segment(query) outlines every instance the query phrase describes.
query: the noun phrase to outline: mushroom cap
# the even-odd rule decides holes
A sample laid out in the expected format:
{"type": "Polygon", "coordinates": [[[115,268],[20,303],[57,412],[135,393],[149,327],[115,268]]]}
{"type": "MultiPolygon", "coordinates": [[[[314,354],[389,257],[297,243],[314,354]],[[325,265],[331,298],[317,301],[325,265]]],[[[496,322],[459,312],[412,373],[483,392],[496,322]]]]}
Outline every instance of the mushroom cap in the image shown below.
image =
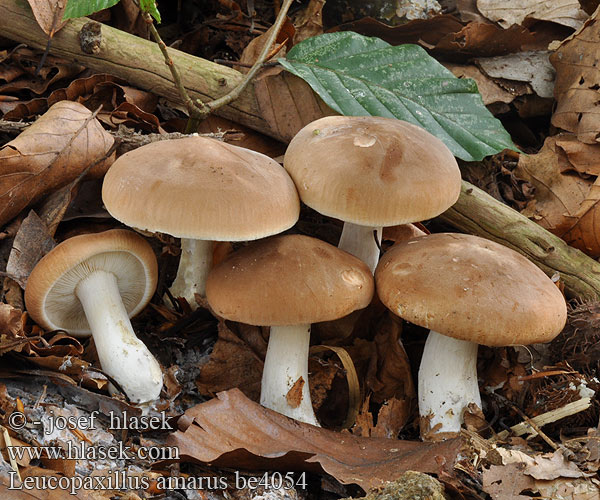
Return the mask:
{"type": "Polygon", "coordinates": [[[98,233],[80,235],[68,239],[59,244],[40,260],[28,278],[25,294],[26,307],[30,315],[40,325],[49,330],[63,329],[76,336],[88,336],[91,332],[83,308],[75,293],[78,283],[89,274],[97,270],[102,270],[115,275],[122,300],[129,317],[133,317],[143,309],[152,297],[157,285],[158,271],[156,257],[149,243],[136,233],[126,230],[116,229],[98,233]]]}
{"type": "Polygon", "coordinates": [[[222,241],[239,241],[256,239],[281,232],[291,227],[298,220],[300,204],[295,186],[287,173],[277,162],[262,154],[205,137],[191,137],[151,143],[124,154],[114,162],[105,177],[102,192],[102,198],[107,209],[114,218],[132,227],[153,232],[160,232],[183,238],[222,241]]]}
{"type": "Polygon", "coordinates": [[[567,312],[566,303],[557,286],[536,266],[522,255],[500,244],[472,235],[441,233],[424,236],[393,246],[381,259],[375,273],[377,289],[380,299],[392,312],[413,323],[451,337],[490,346],[503,346],[547,342],[557,336],[565,325],[567,312]]]}
{"type": "Polygon", "coordinates": [[[460,193],[461,175],[454,156],[440,140],[421,128],[401,120],[379,117],[328,116],[312,122],[299,131],[289,144],[284,159],[284,166],[295,182],[302,201],[322,214],[363,226],[389,226],[419,221],[437,216],[456,202],[460,193]]]}
{"type": "Polygon", "coordinates": [[[224,318],[252,325],[269,326],[297,325],[336,319],[345,316],[355,310],[364,308],[369,304],[374,292],[374,283],[369,268],[357,258],[323,241],[303,235],[284,235],[255,242],[229,256],[211,271],[207,279],[206,296],[211,308],[219,315],[224,318]]]}

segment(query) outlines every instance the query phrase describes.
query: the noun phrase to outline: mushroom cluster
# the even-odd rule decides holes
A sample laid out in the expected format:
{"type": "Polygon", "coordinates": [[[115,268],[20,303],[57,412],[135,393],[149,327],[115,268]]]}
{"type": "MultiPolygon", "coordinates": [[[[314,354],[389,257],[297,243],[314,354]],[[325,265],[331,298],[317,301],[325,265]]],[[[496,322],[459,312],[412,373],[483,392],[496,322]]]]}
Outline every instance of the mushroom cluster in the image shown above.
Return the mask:
{"type": "MultiPolygon", "coordinates": [[[[457,432],[465,409],[471,403],[481,406],[476,370],[477,344],[496,346],[548,341],[560,332],[567,316],[563,295],[545,274],[518,253],[485,239],[459,234],[434,234],[400,241],[379,260],[382,227],[417,222],[440,215],[458,199],[462,177],[452,154],[440,140],[412,124],[389,118],[328,116],[307,125],[291,140],[282,166],[265,155],[208,138],[194,137],[152,143],[121,156],[110,168],[103,183],[103,203],[114,218],[133,228],[182,238],[178,273],[170,289],[172,296],[184,298],[195,308],[197,296],[205,296],[213,311],[222,318],[271,328],[261,387],[261,403],[279,413],[319,426],[311,404],[308,379],[308,356],[311,323],[335,320],[368,306],[376,288],[381,301],[399,317],[431,329],[419,373],[419,407],[423,422],[435,431],[457,432]],[[338,248],[311,237],[294,234],[274,236],[292,227],[299,218],[300,200],[320,213],[345,221],[338,248]],[[212,258],[214,241],[251,241],[213,267],[212,258]]],[[[122,387],[133,402],[148,404],[157,398],[163,384],[160,366],[134,333],[128,318],[141,310],[154,292],[157,271],[155,257],[145,239],[129,231],[118,230],[68,239],[42,259],[30,277],[25,298],[32,317],[45,328],[64,329],[76,335],[93,334],[103,369],[122,387]]]]}

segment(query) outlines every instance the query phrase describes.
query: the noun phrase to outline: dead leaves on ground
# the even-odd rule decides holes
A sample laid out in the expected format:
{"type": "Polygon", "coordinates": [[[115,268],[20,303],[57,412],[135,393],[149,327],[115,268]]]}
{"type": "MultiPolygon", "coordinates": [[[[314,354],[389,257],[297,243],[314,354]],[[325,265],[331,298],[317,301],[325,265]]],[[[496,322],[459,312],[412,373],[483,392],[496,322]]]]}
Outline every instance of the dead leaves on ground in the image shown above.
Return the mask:
{"type": "Polygon", "coordinates": [[[450,440],[443,443],[424,443],[378,438],[363,438],[319,428],[293,420],[249,400],[237,389],[217,394],[217,398],[190,409],[178,421],[178,430],[170,436],[167,442],[168,446],[177,446],[182,456],[193,461],[238,469],[247,469],[324,471],[344,484],[357,484],[365,489],[380,486],[387,481],[396,479],[406,470],[439,473],[442,463],[451,470],[460,448],[460,440],[450,440]]]}
{"type": "Polygon", "coordinates": [[[580,142],[573,136],[566,134],[547,138],[541,151],[534,155],[521,155],[515,175],[529,182],[536,188],[535,197],[522,212],[550,231],[564,239],[568,243],[595,257],[600,256],[600,203],[600,185],[597,179],[600,172],[600,144],[590,145],[580,142]]]}
{"type": "Polygon", "coordinates": [[[589,144],[598,142],[600,135],[600,72],[598,55],[600,51],[600,26],[598,22],[599,8],[579,31],[562,44],[551,57],[551,61],[556,69],[556,81],[554,94],[558,104],[552,118],[552,123],[559,128],[575,133],[580,141],[589,144]]]}
{"type": "Polygon", "coordinates": [[[91,168],[90,175],[102,176],[114,159],[114,154],[107,156],[115,140],[101,126],[88,109],[81,105],[70,101],[61,101],[53,106],[30,127],[0,149],[0,225],[5,224],[26,207],[37,201],[43,196],[72,181],[87,168],[91,168]]]}

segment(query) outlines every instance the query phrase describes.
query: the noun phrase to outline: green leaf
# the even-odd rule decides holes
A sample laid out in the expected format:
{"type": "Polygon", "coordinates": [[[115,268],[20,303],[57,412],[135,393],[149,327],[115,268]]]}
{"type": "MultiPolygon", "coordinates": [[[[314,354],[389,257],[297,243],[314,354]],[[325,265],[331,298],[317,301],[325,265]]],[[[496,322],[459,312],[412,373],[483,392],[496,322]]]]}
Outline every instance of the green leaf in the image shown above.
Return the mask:
{"type": "Polygon", "coordinates": [[[139,0],[140,8],[143,12],[147,12],[150,13],[157,23],[161,23],[161,17],[159,12],[157,8],[155,0],[139,0]]]}
{"type": "Polygon", "coordinates": [[[455,156],[468,161],[478,160],[507,148],[516,149],[509,135],[498,120],[486,109],[474,80],[457,78],[417,45],[392,46],[380,39],[367,37],[351,32],[338,32],[310,38],[294,46],[285,59],[278,59],[285,69],[305,80],[327,105],[343,115],[367,115],[393,117],[413,123],[427,130],[445,143],[455,156]]]}
{"type": "Polygon", "coordinates": [[[64,14],[63,19],[75,18],[88,16],[103,9],[109,8],[117,4],[121,0],[68,0],[68,2],[64,14]]]}

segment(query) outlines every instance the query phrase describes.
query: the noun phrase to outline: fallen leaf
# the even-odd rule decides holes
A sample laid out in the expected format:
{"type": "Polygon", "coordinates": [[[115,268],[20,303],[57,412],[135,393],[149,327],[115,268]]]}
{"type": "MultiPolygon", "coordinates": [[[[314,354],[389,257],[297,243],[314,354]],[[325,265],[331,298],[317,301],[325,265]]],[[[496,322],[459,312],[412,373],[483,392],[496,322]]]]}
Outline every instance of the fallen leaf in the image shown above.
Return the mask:
{"type": "Polygon", "coordinates": [[[514,24],[521,25],[527,20],[536,20],[549,21],[564,25],[576,29],[580,27],[587,18],[587,14],[582,10],[578,0],[555,0],[548,2],[541,0],[514,0],[508,4],[501,0],[477,0],[477,7],[480,12],[491,21],[496,22],[506,29],[514,24]]]}
{"type": "Polygon", "coordinates": [[[98,176],[103,174],[114,159],[114,152],[109,158],[105,158],[114,141],[111,135],[105,132],[89,110],[80,104],[68,101],[61,101],[53,106],[33,124],[18,136],[0,149],[0,225],[5,224],[27,206],[35,202],[48,193],[72,181],[86,168],[95,164],[89,174],[98,176]]]}
{"type": "Polygon", "coordinates": [[[31,272],[39,260],[55,246],[55,242],[49,234],[46,226],[33,210],[32,210],[23,221],[15,237],[12,249],[6,267],[6,272],[24,289],[28,277],[31,272]]]}
{"type": "Polygon", "coordinates": [[[310,0],[308,4],[294,19],[295,34],[293,40],[294,44],[306,39],[323,33],[323,29],[322,10],[326,0],[310,0]]]}
{"type": "Polygon", "coordinates": [[[511,103],[518,96],[506,90],[474,65],[464,65],[445,63],[444,66],[451,71],[456,77],[463,78],[472,78],[477,84],[478,89],[483,101],[486,106],[497,103],[511,103]]]}
{"type": "Polygon", "coordinates": [[[554,91],[554,95],[557,101],[556,109],[552,117],[552,124],[562,129],[575,133],[580,141],[589,144],[597,142],[600,135],[600,69],[597,65],[597,54],[600,49],[600,23],[598,23],[598,9],[579,32],[575,33],[571,39],[563,43],[551,56],[550,60],[556,70],[556,81],[554,91]]]}
{"type": "Polygon", "coordinates": [[[532,155],[521,155],[517,167],[514,172],[516,176],[531,183],[536,189],[533,201],[529,203],[522,213],[536,221],[542,226],[574,246],[592,256],[600,256],[600,239],[595,235],[599,234],[596,212],[600,195],[599,186],[588,179],[584,179],[579,175],[562,171],[571,170],[567,154],[556,145],[561,136],[547,138],[539,153],[532,155]]]}
{"type": "Polygon", "coordinates": [[[253,326],[221,321],[218,327],[218,339],[214,346],[208,362],[201,367],[196,383],[198,389],[201,395],[212,396],[218,392],[237,387],[250,399],[258,401],[260,396],[263,362],[266,352],[267,342],[262,338],[261,328],[253,326]]]}
{"type": "Polygon", "coordinates": [[[66,7],[67,1],[65,0],[28,0],[36,20],[41,29],[51,38],[67,23],[67,20],[63,20],[64,11],[66,7]]]}
{"type": "Polygon", "coordinates": [[[188,409],[178,422],[179,429],[167,438],[167,446],[177,446],[182,459],[211,464],[220,467],[243,468],[251,470],[263,469],[302,470],[328,473],[344,484],[356,484],[366,490],[396,479],[406,470],[439,473],[441,462],[451,469],[461,446],[460,440],[450,440],[437,444],[378,438],[363,438],[344,433],[340,433],[302,423],[265,408],[249,400],[237,388],[218,394],[218,398],[188,409]]]}
{"type": "Polygon", "coordinates": [[[600,176],[600,146],[596,144],[586,144],[580,141],[574,136],[570,134],[559,134],[556,138],[556,144],[567,156],[569,164],[563,166],[565,172],[572,168],[582,174],[586,174],[596,176],[600,176]]]}
{"type": "Polygon", "coordinates": [[[529,83],[536,94],[542,97],[549,98],[553,97],[554,82],[555,72],[549,60],[550,51],[523,51],[518,53],[490,58],[480,58],[476,60],[476,64],[483,70],[485,74],[492,78],[501,78],[529,83]]]}
{"type": "Polygon", "coordinates": [[[594,479],[567,479],[563,478],[552,480],[537,480],[530,476],[523,473],[521,464],[511,463],[507,465],[493,465],[488,469],[483,469],[483,489],[495,500],[527,500],[532,498],[532,493],[539,493],[539,498],[550,499],[579,500],[598,500],[600,496],[599,482],[594,479]]]}
{"type": "Polygon", "coordinates": [[[312,90],[310,86],[303,80],[285,71],[280,67],[263,69],[256,79],[254,84],[256,98],[262,115],[279,137],[291,140],[302,127],[315,120],[324,116],[335,114],[312,90]]]}

